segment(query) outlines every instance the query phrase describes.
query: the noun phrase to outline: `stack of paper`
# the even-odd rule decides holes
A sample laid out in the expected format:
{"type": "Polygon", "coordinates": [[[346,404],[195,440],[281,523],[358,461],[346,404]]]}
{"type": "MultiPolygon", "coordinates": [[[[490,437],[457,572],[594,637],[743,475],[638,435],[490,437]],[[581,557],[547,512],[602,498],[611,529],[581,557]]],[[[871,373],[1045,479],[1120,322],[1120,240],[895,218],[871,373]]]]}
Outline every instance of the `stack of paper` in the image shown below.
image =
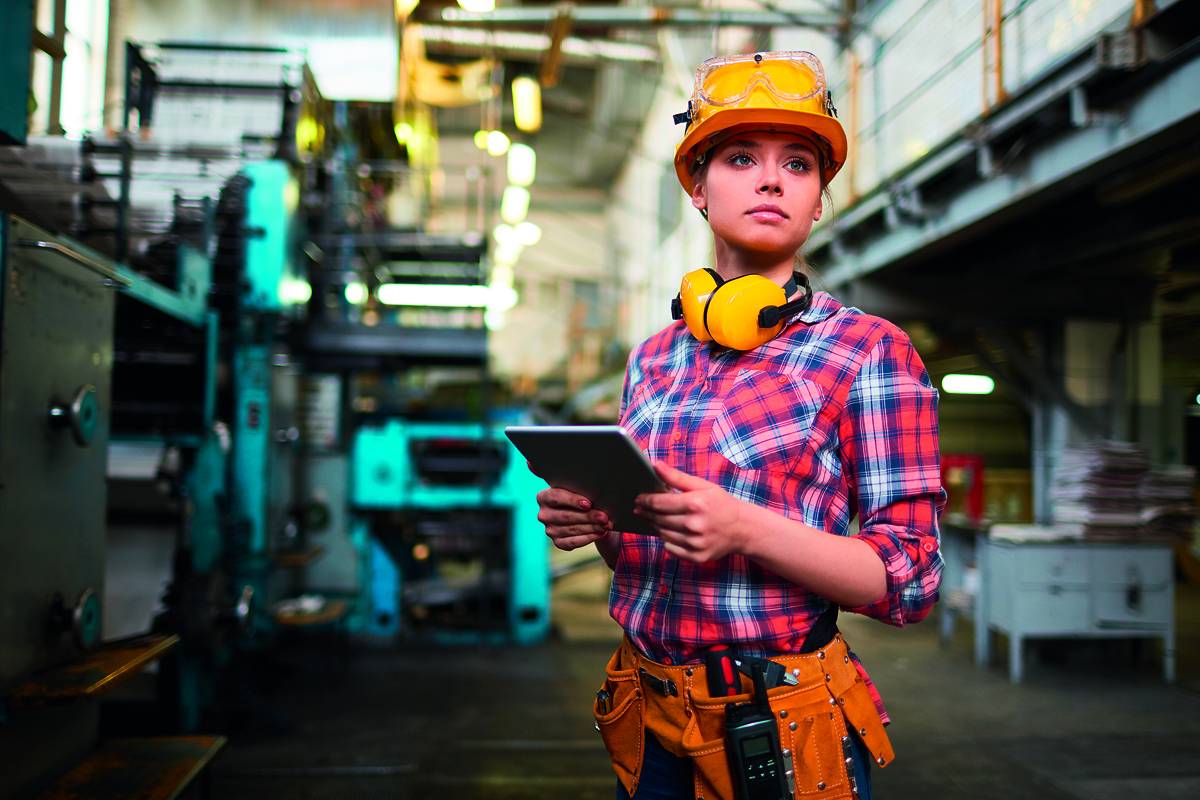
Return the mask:
{"type": "Polygon", "coordinates": [[[1195,468],[1188,466],[1171,466],[1150,471],[1143,480],[1139,488],[1142,521],[1148,536],[1171,540],[1190,541],[1197,514],[1194,491],[1196,476],[1195,468]]]}
{"type": "Polygon", "coordinates": [[[1100,441],[1064,450],[1051,491],[1054,508],[1053,515],[1056,523],[1067,523],[1081,526],[1084,538],[1091,540],[1110,540],[1140,538],[1144,534],[1140,489],[1149,469],[1149,462],[1143,449],[1132,442],[1100,441]]]}

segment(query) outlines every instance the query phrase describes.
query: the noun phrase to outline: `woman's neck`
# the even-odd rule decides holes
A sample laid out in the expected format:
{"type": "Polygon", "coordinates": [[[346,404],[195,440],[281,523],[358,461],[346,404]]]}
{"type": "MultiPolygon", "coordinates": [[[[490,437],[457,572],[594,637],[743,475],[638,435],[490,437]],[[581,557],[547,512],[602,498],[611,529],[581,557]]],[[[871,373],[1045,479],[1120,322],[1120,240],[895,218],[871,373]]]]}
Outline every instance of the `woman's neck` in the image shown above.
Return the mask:
{"type": "Polygon", "coordinates": [[[750,274],[761,275],[781,285],[785,284],[793,275],[795,260],[794,254],[783,256],[776,254],[755,252],[733,247],[718,237],[715,241],[716,270],[724,280],[728,280],[750,274]]]}

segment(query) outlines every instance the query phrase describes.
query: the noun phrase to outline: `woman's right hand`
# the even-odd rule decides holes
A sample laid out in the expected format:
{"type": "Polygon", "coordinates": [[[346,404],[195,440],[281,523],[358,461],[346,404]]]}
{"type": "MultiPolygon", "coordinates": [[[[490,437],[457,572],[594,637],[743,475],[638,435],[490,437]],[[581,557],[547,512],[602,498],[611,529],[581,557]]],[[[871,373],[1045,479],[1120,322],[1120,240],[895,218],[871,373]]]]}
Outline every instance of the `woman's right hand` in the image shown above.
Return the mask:
{"type": "Polygon", "coordinates": [[[570,551],[605,538],[613,529],[612,522],[603,511],[593,510],[590,499],[561,488],[548,488],[536,494],[539,507],[538,519],[545,525],[547,535],[558,549],[570,551]]]}

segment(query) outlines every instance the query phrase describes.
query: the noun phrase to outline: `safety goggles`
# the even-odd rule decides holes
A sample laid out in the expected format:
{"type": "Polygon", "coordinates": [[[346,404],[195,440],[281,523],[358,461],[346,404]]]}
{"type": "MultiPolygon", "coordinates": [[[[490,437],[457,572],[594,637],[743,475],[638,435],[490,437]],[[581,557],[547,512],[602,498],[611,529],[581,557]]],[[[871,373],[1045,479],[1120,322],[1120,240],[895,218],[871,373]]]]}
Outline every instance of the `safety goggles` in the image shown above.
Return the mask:
{"type": "Polygon", "coordinates": [[[692,113],[696,114],[702,104],[718,107],[740,106],[757,88],[763,89],[782,103],[797,103],[813,98],[823,93],[827,112],[832,116],[837,116],[828,94],[826,80],[821,63],[813,54],[806,51],[782,51],[778,52],[747,54],[711,58],[701,64],[697,71],[694,91],[692,113]]]}

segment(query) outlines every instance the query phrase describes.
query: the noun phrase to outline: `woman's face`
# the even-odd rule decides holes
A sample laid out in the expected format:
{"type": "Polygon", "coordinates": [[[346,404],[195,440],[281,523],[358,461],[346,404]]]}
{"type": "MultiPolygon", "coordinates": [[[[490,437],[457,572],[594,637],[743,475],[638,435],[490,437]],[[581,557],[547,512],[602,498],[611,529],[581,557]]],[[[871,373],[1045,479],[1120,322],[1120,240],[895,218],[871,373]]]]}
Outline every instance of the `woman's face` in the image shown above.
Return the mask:
{"type": "Polygon", "coordinates": [[[714,235],[733,248],[770,258],[791,258],[807,239],[813,224],[821,216],[821,181],[818,154],[811,139],[798,134],[765,132],[736,133],[716,147],[709,159],[706,174],[697,182],[692,194],[692,202],[695,207],[706,211],[714,235]]]}

